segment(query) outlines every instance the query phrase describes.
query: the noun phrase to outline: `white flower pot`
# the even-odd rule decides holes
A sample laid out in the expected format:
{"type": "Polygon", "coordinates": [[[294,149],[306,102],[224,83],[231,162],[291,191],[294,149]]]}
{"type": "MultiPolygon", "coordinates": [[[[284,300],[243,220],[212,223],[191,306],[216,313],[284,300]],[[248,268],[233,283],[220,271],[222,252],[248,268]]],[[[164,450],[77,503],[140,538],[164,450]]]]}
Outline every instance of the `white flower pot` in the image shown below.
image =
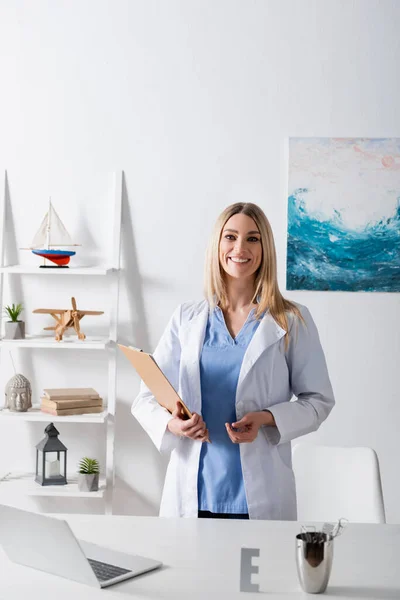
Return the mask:
{"type": "Polygon", "coordinates": [[[99,483],[99,474],[86,474],[78,473],[78,487],[79,491],[86,492],[98,491],[99,483]]]}
{"type": "Polygon", "coordinates": [[[10,321],[5,321],[5,332],[4,339],[25,339],[25,321],[18,321],[14,322],[10,321]]]}

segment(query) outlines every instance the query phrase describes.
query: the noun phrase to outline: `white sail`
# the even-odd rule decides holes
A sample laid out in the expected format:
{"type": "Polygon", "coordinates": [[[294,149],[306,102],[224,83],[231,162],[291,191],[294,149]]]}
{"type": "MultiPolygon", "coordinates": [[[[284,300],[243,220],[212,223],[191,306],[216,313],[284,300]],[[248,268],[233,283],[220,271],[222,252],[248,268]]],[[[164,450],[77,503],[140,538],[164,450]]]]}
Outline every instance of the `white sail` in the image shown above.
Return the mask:
{"type": "Polygon", "coordinates": [[[48,214],[47,212],[40,226],[31,243],[31,248],[44,248],[46,245],[47,228],[48,218],[48,214]]]}
{"type": "Polygon", "coordinates": [[[38,230],[33,239],[30,248],[47,248],[54,247],[71,246],[75,245],[57,213],[50,202],[49,210],[46,214],[38,230]]]}

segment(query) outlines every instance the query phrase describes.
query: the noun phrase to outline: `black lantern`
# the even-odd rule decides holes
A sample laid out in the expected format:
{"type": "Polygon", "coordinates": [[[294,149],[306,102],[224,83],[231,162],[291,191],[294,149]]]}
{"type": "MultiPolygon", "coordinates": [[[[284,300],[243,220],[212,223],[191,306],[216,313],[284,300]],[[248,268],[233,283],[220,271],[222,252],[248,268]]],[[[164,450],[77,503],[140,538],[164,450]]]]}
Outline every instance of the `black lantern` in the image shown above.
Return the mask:
{"type": "Polygon", "coordinates": [[[67,448],[58,438],[59,433],[52,422],[45,429],[46,437],[36,445],[36,474],[35,481],[43,486],[50,485],[63,485],[67,484],[66,474],[67,452],[67,448]]]}

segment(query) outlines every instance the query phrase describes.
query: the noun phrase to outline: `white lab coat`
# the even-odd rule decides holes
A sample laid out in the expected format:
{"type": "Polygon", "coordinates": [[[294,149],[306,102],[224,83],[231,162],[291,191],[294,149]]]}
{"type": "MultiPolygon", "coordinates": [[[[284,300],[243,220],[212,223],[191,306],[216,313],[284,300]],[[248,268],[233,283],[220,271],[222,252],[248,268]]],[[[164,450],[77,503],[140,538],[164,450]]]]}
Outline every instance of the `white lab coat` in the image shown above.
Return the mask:
{"type": "MultiPolygon", "coordinates": [[[[296,520],[296,502],[295,483],[291,463],[291,440],[316,430],[329,414],[334,405],[334,398],[323,352],[316,327],[307,308],[297,304],[306,323],[306,328],[293,314],[289,314],[290,345],[286,352],[284,345],[285,330],[281,328],[268,312],[264,316],[245,353],[239,376],[236,395],[236,411],[238,420],[247,413],[267,409],[273,414],[277,427],[261,427],[257,437],[252,443],[240,444],[240,456],[250,519],[296,520]],[[290,402],[294,393],[298,400],[290,402]]],[[[160,452],[170,452],[159,516],[170,517],[198,517],[197,481],[201,442],[173,435],[165,428],[172,415],[159,405],[142,381],[141,389],[132,406],[132,413],[149,435],[160,452]]],[[[199,362],[210,308],[206,301],[182,304],[174,312],[154,353],[155,359],[190,410],[201,414],[201,391],[199,362]]]]}

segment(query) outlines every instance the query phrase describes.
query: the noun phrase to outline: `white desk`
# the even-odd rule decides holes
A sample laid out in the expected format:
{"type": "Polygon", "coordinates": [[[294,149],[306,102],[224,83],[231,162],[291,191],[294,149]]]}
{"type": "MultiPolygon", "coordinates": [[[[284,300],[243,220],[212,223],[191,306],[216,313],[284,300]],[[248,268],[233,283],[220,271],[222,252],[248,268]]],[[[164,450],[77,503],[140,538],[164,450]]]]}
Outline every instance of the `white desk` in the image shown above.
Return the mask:
{"type": "MultiPolygon", "coordinates": [[[[297,579],[295,560],[295,536],[301,527],[295,522],[176,519],[162,519],[147,517],[64,515],[77,537],[122,551],[140,554],[161,560],[164,564],[164,568],[103,590],[93,588],[10,563],[0,550],[0,598],[10,600],[45,600],[52,598],[63,600],[120,599],[125,596],[143,600],[168,599],[196,600],[254,598],[255,594],[239,592],[239,574],[240,548],[244,546],[260,548],[260,576],[253,575],[253,582],[260,582],[260,591],[267,600],[283,600],[314,597],[302,592],[297,579]]],[[[372,525],[350,524],[341,536],[336,539],[332,574],[325,597],[339,599],[400,600],[400,525],[372,525]]]]}

